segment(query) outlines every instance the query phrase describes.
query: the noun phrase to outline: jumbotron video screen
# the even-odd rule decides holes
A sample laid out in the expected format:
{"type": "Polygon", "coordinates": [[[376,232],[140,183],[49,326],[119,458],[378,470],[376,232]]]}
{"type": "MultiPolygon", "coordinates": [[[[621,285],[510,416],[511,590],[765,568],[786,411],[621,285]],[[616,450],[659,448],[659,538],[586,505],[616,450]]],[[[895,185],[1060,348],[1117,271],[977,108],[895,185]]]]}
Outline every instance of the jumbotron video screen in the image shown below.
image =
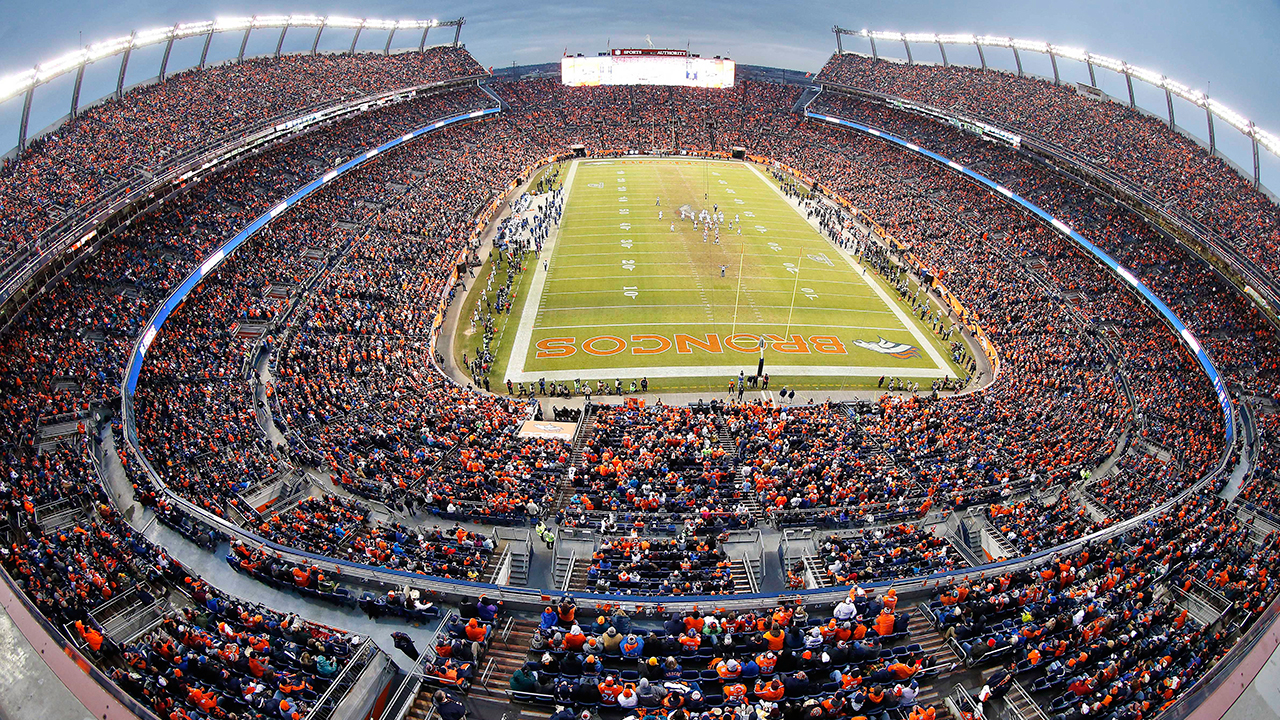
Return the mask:
{"type": "Polygon", "coordinates": [[[698,57],[683,50],[655,49],[614,49],[607,55],[588,57],[562,57],[562,81],[564,85],[576,86],[625,85],[661,85],[712,88],[728,88],[735,84],[735,63],[731,59],[698,57]]]}

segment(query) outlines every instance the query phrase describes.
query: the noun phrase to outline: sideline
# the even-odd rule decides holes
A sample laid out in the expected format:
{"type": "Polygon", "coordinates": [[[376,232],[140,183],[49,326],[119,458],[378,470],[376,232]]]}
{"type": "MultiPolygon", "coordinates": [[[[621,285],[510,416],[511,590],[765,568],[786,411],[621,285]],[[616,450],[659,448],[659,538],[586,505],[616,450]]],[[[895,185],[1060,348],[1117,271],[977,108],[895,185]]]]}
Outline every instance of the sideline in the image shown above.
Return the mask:
{"type": "MultiPolygon", "coordinates": [[[[533,327],[540,310],[542,296],[549,272],[543,269],[543,262],[548,263],[553,257],[562,223],[558,221],[543,246],[543,255],[535,261],[534,274],[521,311],[520,322],[513,344],[504,376],[496,381],[501,383],[507,380],[516,381],[527,381],[537,377],[525,377],[524,363],[529,351],[533,327]]],[[[579,161],[573,160],[562,186],[564,193],[564,213],[568,212],[572,187],[579,161]]]]}

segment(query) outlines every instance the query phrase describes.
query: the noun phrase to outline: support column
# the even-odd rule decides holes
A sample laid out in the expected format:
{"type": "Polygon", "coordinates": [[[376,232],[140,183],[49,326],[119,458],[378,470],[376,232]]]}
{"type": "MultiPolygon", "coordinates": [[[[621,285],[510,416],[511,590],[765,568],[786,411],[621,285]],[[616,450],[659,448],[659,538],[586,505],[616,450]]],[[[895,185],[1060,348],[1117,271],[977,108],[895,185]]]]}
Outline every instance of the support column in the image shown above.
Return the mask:
{"type": "Polygon", "coordinates": [[[130,35],[130,42],[123,54],[120,66],[116,91],[115,94],[116,99],[122,98],[127,67],[131,53],[133,40],[136,36],[136,31],[130,35]]]}
{"type": "Polygon", "coordinates": [[[937,44],[942,58],[944,67],[949,66],[949,64],[944,45],[941,40],[938,40],[937,44]]]}
{"type": "Polygon", "coordinates": [[[214,34],[214,30],[211,29],[206,36],[198,66],[199,69],[204,69],[212,38],[214,34]]]}
{"type": "Polygon", "coordinates": [[[1089,71],[1090,83],[1092,87],[1096,88],[1097,86],[1095,71],[1094,66],[1090,60],[1085,60],[1089,71]]]}
{"type": "Polygon", "coordinates": [[[1212,111],[1209,106],[1208,99],[1206,96],[1205,101],[1205,106],[1207,118],[1209,145],[1210,153],[1213,154],[1216,152],[1216,142],[1213,115],[1212,111]]]}
{"type": "Polygon", "coordinates": [[[1055,86],[1059,86],[1061,83],[1056,56],[1050,51],[1048,54],[1050,58],[1054,76],[1054,82],[1055,86]]]}
{"type": "Polygon", "coordinates": [[[17,149],[19,156],[25,151],[28,127],[29,117],[35,86],[34,82],[27,90],[25,94],[21,119],[19,129],[19,133],[17,149]]]}
{"type": "Polygon", "coordinates": [[[875,39],[873,36],[869,36],[870,43],[872,51],[873,59],[878,61],[878,54],[875,39]]]}
{"type": "Polygon", "coordinates": [[[455,35],[452,44],[455,48],[459,46],[460,34],[464,19],[460,17],[457,24],[455,27],[455,35]]]}
{"type": "Polygon", "coordinates": [[[347,55],[354,55],[355,51],[363,26],[363,25],[357,28],[350,47],[347,55]]]}
{"type": "Polygon", "coordinates": [[[384,56],[389,55],[390,48],[397,28],[392,27],[389,31],[385,46],[384,47],[384,56]]]}
{"type": "Polygon", "coordinates": [[[907,57],[908,63],[910,65],[914,65],[911,49],[908,42],[904,36],[903,42],[907,57]]]}
{"type": "Polygon", "coordinates": [[[429,24],[428,26],[424,27],[421,37],[420,43],[418,48],[419,52],[424,52],[430,26],[429,24]]]}
{"type": "Polygon", "coordinates": [[[975,46],[979,55],[981,66],[984,71],[988,70],[987,63],[985,59],[985,55],[981,44],[976,42],[975,41],[975,46]]]}
{"type": "Polygon", "coordinates": [[[1256,190],[1260,185],[1259,144],[1256,135],[1256,126],[1251,120],[1249,129],[1249,133],[1252,145],[1253,163],[1253,169],[1254,173],[1253,182],[1253,186],[1256,190]]]}
{"type": "Polygon", "coordinates": [[[1023,67],[1020,59],[1020,55],[1016,47],[1011,47],[1013,52],[1017,69],[1017,74],[1020,78],[1024,76],[1023,67]]]}
{"type": "Polygon", "coordinates": [[[78,103],[85,67],[83,61],[78,67],[71,97],[70,118],[76,118],[78,111],[78,103]]]}
{"type": "Polygon", "coordinates": [[[256,15],[251,21],[250,25],[246,29],[242,39],[242,42],[237,57],[237,63],[242,62],[244,57],[250,35],[253,28],[253,22],[256,22],[256,15]]]}
{"type": "Polygon", "coordinates": [[[1175,127],[1175,118],[1174,107],[1170,90],[1166,87],[1165,91],[1168,115],[1168,120],[1169,128],[1172,129],[1175,127]]]}
{"type": "Polygon", "coordinates": [[[320,42],[321,35],[325,27],[325,23],[322,23],[317,29],[313,41],[310,54],[313,56],[317,55],[319,40],[320,42]]]}
{"type": "Polygon", "coordinates": [[[174,38],[172,35],[167,42],[162,58],[158,74],[158,81],[161,82],[165,81],[167,65],[171,52],[172,46],[174,42],[174,38]]]}
{"type": "Polygon", "coordinates": [[[1132,109],[1136,107],[1136,104],[1133,87],[1132,78],[1128,70],[1126,65],[1123,70],[1126,82],[1129,102],[1129,107],[1132,109]]]}
{"type": "Polygon", "coordinates": [[[282,48],[289,25],[287,23],[282,29],[278,39],[277,45],[274,53],[274,57],[278,58],[281,56],[282,48]]]}

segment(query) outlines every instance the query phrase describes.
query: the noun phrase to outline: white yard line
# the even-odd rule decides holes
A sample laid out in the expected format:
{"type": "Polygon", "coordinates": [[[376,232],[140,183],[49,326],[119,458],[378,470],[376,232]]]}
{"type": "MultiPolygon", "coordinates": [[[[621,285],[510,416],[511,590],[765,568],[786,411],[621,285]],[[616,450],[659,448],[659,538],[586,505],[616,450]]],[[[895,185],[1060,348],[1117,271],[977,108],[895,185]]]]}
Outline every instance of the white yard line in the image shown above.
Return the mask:
{"type": "MultiPolygon", "coordinates": [[[[528,354],[534,324],[539,313],[544,289],[548,273],[544,268],[544,263],[536,260],[543,260],[547,263],[552,259],[558,240],[561,223],[557,223],[555,228],[548,234],[547,242],[543,245],[543,257],[535,260],[534,273],[521,315],[520,322],[514,341],[507,368],[506,378],[512,378],[513,374],[523,374],[525,358],[528,354]]],[[[576,160],[573,161],[562,185],[565,200],[563,216],[568,210],[568,203],[578,164],[576,160]]]]}
{"type": "MultiPolygon", "coordinates": [[[[737,376],[732,370],[746,368],[754,371],[758,357],[743,353],[742,362],[711,366],[622,367],[557,371],[512,373],[507,376],[515,383],[541,379],[552,381],[579,379],[593,380],[627,378],[644,376],[654,378],[696,377],[737,376]]],[[[766,370],[771,376],[838,377],[875,377],[883,375],[896,377],[939,378],[948,373],[928,368],[911,368],[864,366],[837,366],[771,365],[766,363],[766,370]]]]}
{"type": "MultiPolygon", "coordinates": [[[[867,271],[849,255],[847,251],[835,244],[829,243],[830,247],[840,254],[876,293],[918,343],[920,347],[936,365],[938,370],[950,373],[947,365],[930,340],[922,332],[914,321],[900,308],[898,304],[880,285],[875,278],[866,278],[864,275],[867,271]]],[[[763,182],[777,193],[780,198],[799,215],[804,218],[799,208],[790,201],[785,194],[751,163],[744,163],[763,182]]]]}

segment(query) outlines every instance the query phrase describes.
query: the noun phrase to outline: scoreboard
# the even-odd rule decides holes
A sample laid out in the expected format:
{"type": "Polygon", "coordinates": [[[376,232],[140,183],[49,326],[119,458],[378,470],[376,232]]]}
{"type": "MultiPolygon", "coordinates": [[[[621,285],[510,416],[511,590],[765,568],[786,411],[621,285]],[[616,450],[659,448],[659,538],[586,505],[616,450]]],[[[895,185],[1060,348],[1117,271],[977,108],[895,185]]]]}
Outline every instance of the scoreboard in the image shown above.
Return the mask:
{"type": "Polygon", "coordinates": [[[607,55],[588,57],[562,57],[562,84],[572,86],[626,85],[665,85],[710,88],[733,87],[735,78],[735,62],[728,59],[699,57],[682,50],[648,49],[614,49],[607,55]]]}

